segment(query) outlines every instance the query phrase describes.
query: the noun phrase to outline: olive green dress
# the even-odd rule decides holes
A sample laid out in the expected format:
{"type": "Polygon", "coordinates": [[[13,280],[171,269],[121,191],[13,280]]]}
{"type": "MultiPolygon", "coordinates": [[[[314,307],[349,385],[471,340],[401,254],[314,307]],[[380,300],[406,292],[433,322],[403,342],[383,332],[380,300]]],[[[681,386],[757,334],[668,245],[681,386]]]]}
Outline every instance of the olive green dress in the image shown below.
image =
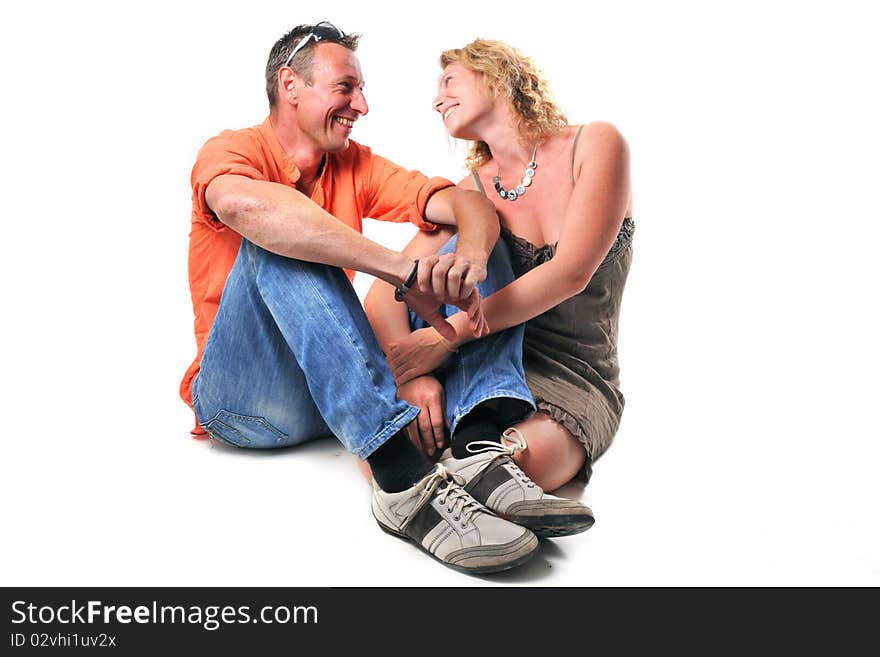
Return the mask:
{"type": "MultiPolygon", "coordinates": [[[[626,217],[613,245],[584,290],[526,323],[523,350],[523,360],[527,381],[539,411],[546,413],[569,430],[586,447],[587,459],[580,477],[588,481],[592,471],[592,463],[607,450],[618,428],[624,406],[624,398],[619,388],[618,329],[622,295],[632,259],[632,245],[635,226],[632,218],[626,217]]],[[[502,227],[502,237],[509,246],[516,278],[554,257],[557,245],[536,246],[502,227]]],[[[486,194],[478,176],[473,174],[477,188],[486,194]]]]}

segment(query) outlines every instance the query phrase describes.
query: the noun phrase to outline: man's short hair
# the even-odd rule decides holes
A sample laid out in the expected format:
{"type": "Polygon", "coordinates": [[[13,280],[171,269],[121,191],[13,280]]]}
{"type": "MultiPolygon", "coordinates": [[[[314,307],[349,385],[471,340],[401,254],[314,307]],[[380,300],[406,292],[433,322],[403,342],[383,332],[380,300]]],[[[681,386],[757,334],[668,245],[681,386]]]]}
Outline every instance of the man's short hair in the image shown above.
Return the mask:
{"type": "MultiPolygon", "coordinates": [[[[315,26],[303,24],[295,27],[276,41],[270,52],[265,71],[267,96],[269,100],[270,108],[274,108],[277,101],[277,76],[279,69],[286,65],[290,66],[308,85],[312,85],[312,79],[315,46],[320,42],[312,39],[298,51],[288,65],[286,60],[302,39],[310,33],[315,26]]],[[[345,34],[341,39],[325,39],[321,40],[339,44],[352,51],[356,51],[360,35],[356,34],[345,34]]]]}

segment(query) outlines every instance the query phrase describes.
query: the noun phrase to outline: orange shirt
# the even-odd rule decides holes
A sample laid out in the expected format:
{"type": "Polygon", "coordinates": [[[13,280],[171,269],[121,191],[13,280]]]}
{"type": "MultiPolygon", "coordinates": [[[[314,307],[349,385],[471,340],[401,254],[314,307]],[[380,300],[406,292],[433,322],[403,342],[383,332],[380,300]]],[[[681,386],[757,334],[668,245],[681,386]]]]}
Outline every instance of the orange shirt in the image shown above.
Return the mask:
{"type": "MultiPolygon", "coordinates": [[[[193,196],[189,254],[189,278],[195,319],[194,324],[197,352],[180,385],[180,397],[192,408],[192,382],[198,372],[203,351],[220,302],[223,289],[240,247],[241,235],[221,223],[205,202],[205,191],[209,183],[220,175],[233,174],[294,187],[301,172],[286,156],[267,117],[261,125],[237,131],[225,131],[209,140],[199,152],[191,177],[193,196]]],[[[322,174],[311,196],[312,200],[339,220],[362,233],[362,218],[413,223],[423,230],[435,230],[437,226],[424,220],[425,207],[431,194],[454,183],[442,178],[429,178],[417,171],[408,171],[373,153],[368,148],[352,141],[344,152],[327,155],[322,174]]],[[[204,435],[204,431],[198,426],[193,434],[204,435]]],[[[354,272],[346,270],[349,279],[353,279],[354,272]]]]}

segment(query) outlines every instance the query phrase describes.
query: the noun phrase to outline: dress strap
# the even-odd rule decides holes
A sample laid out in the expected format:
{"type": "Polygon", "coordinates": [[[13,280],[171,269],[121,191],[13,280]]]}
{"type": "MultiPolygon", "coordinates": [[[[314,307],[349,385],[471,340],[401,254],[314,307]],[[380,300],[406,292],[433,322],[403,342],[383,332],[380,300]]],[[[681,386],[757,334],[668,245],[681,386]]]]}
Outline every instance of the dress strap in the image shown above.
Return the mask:
{"type": "Polygon", "coordinates": [[[577,133],[573,143],[572,154],[572,161],[571,165],[572,175],[572,180],[573,184],[576,182],[574,168],[576,152],[578,141],[581,135],[584,125],[581,125],[577,133]]]}
{"type": "Polygon", "coordinates": [[[476,187],[479,192],[486,196],[485,190],[479,176],[476,171],[472,171],[472,175],[476,187]]]}

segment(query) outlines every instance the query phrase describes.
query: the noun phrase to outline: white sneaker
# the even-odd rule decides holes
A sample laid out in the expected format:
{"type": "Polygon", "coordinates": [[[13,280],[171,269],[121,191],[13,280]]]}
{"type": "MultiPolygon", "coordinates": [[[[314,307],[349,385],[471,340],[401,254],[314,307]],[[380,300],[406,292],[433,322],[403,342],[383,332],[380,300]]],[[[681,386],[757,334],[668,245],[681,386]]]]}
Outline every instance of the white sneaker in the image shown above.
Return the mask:
{"type": "Polygon", "coordinates": [[[438,464],[435,470],[409,489],[396,493],[383,492],[373,481],[372,511],[379,525],[384,531],[409,540],[444,564],[459,571],[473,574],[503,571],[523,564],[535,554],[539,546],[538,540],[530,530],[497,517],[472,498],[443,466],[438,464]]]}
{"type": "Polygon", "coordinates": [[[566,536],[585,531],[594,524],[594,517],[591,510],[581,502],[557,497],[546,493],[517,466],[511,457],[518,451],[526,449],[527,445],[521,432],[511,427],[503,433],[502,440],[509,444],[501,444],[490,441],[476,441],[469,444],[466,449],[474,455],[463,459],[454,459],[450,449],[445,450],[439,462],[450,472],[463,478],[465,490],[477,500],[499,516],[529,529],[540,537],[566,536]]]}

